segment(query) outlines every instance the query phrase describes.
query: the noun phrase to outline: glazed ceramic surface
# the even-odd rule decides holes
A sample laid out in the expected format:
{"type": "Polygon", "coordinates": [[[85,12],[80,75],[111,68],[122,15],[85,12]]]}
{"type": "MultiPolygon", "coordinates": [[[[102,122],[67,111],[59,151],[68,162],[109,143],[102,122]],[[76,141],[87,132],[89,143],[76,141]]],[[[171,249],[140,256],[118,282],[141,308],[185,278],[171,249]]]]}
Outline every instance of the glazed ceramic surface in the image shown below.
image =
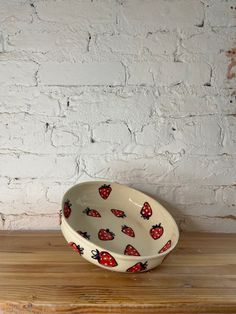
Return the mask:
{"type": "Polygon", "coordinates": [[[159,265],[167,254],[174,248],[178,241],[179,235],[178,228],[174,220],[164,207],[155,200],[141,192],[121,184],[115,183],[96,181],[82,183],[77,185],[67,191],[62,201],[61,220],[61,229],[63,234],[69,245],[75,251],[91,262],[98,266],[111,270],[130,273],[146,271],[159,265]]]}

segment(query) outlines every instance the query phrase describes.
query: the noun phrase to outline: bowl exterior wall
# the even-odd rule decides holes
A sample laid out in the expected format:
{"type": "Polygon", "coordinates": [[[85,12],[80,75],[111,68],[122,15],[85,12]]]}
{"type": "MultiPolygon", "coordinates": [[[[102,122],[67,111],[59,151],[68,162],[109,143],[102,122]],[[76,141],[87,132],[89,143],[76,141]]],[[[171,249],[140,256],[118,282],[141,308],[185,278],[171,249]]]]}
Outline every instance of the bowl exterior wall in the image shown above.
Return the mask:
{"type": "Polygon", "coordinates": [[[80,255],[90,262],[96,265],[106,269],[114,271],[121,272],[131,273],[144,272],[153,268],[161,264],[165,256],[168,254],[149,259],[143,259],[142,257],[138,258],[132,259],[132,257],[121,256],[117,254],[111,253],[109,251],[105,251],[113,256],[117,264],[115,267],[108,267],[101,264],[98,260],[93,258],[93,252],[96,252],[97,249],[95,244],[89,242],[79,235],[75,234],[68,227],[63,217],[62,219],[61,228],[63,235],[68,243],[74,243],[82,249],[82,255],[78,250],[78,254],[80,255]]]}

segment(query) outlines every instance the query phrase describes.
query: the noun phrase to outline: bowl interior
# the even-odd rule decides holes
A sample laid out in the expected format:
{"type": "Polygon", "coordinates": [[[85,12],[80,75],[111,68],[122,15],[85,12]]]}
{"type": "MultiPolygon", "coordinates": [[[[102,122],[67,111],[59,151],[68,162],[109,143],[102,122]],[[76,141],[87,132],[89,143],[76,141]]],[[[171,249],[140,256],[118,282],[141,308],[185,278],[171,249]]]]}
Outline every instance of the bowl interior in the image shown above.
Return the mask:
{"type": "Polygon", "coordinates": [[[115,183],[93,182],[86,182],[73,187],[65,195],[63,199],[63,204],[64,208],[63,213],[66,220],[72,229],[89,241],[106,250],[123,255],[144,256],[152,256],[171,249],[177,243],[179,234],[178,229],[175,222],[169,213],[155,200],[139,191],[133,189],[126,186],[115,183]]]}

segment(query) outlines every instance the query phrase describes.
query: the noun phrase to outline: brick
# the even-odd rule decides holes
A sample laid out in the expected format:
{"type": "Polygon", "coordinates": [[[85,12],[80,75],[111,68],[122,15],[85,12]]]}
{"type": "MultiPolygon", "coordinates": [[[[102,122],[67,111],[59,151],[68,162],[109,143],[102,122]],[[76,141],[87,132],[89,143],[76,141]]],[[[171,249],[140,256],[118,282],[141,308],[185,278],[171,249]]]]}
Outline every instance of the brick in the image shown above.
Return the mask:
{"type": "Polygon", "coordinates": [[[179,85],[175,87],[161,88],[160,90],[160,94],[157,98],[157,101],[155,105],[155,109],[159,116],[170,117],[178,117],[195,116],[212,114],[223,113],[233,113],[234,111],[233,106],[230,102],[230,97],[229,93],[226,93],[226,90],[220,90],[212,88],[206,87],[200,87],[202,88],[194,87],[187,88],[184,86],[179,85]]]}
{"type": "MultiPolygon", "coordinates": [[[[22,113],[20,114],[16,114],[8,115],[4,114],[1,118],[5,122],[0,125],[1,130],[0,139],[1,147],[5,149],[11,149],[29,152],[30,153],[37,153],[42,154],[51,153],[56,150],[51,146],[50,137],[51,137],[50,130],[47,133],[46,128],[46,123],[45,123],[34,117],[22,113]]],[[[49,117],[48,119],[45,121],[49,121],[49,117]]]]}
{"type": "Polygon", "coordinates": [[[165,119],[159,118],[155,124],[149,124],[143,127],[141,132],[136,134],[136,140],[138,144],[154,146],[156,151],[159,148],[169,144],[172,140],[173,136],[171,128],[171,123],[169,120],[165,119]]]}
{"type": "Polygon", "coordinates": [[[8,202],[4,202],[4,204],[0,204],[0,212],[4,214],[5,215],[35,215],[44,214],[49,215],[54,214],[58,212],[59,204],[51,203],[47,202],[47,201],[44,196],[39,202],[35,202],[32,197],[30,201],[30,202],[19,201],[17,202],[10,201],[8,202]]]}
{"type": "Polygon", "coordinates": [[[114,91],[109,89],[102,92],[98,90],[86,90],[78,96],[71,97],[69,107],[65,114],[70,123],[87,123],[91,125],[101,122],[105,122],[108,120],[118,120],[126,122],[132,131],[135,130],[141,129],[142,125],[148,123],[152,112],[153,104],[155,101],[153,94],[148,91],[142,90],[133,90],[119,89],[114,91]]]}
{"type": "Polygon", "coordinates": [[[192,0],[188,1],[179,1],[171,2],[162,0],[160,1],[151,0],[147,1],[137,0],[130,0],[125,2],[121,8],[121,21],[122,29],[126,28],[125,29],[129,31],[132,29],[137,32],[148,31],[156,31],[157,29],[164,28],[173,29],[181,27],[188,27],[198,25],[202,23],[204,16],[204,11],[203,6],[200,2],[192,0]]]}
{"type": "Polygon", "coordinates": [[[36,3],[37,11],[40,19],[47,21],[61,23],[70,25],[73,24],[79,25],[83,29],[91,29],[91,26],[95,28],[97,31],[102,30],[112,29],[115,27],[116,19],[116,12],[114,9],[113,2],[105,0],[99,1],[89,1],[85,0],[79,1],[73,0],[65,1],[67,2],[61,0],[56,2],[51,0],[46,2],[42,1],[36,3]]]}
{"type": "Polygon", "coordinates": [[[89,155],[98,156],[104,156],[107,154],[113,154],[114,152],[119,153],[121,149],[118,144],[106,142],[91,142],[81,147],[80,151],[80,155],[81,157],[89,155]]]}
{"type": "Polygon", "coordinates": [[[156,75],[159,72],[160,64],[142,62],[144,63],[133,63],[129,65],[128,66],[128,74],[129,72],[128,81],[128,85],[144,85],[142,86],[149,85],[155,85],[154,74],[156,75]]]}
{"type": "MultiPolygon", "coordinates": [[[[28,182],[24,184],[20,183],[17,179],[18,186],[23,186],[24,188],[25,193],[24,194],[24,199],[23,199],[25,203],[36,203],[40,204],[41,201],[45,198],[46,190],[45,184],[42,182],[28,182]]],[[[43,210],[45,212],[47,212],[47,208],[43,208],[45,209],[40,209],[43,210]]]]}
{"type": "Polygon", "coordinates": [[[216,203],[214,187],[210,186],[206,186],[186,185],[182,185],[184,186],[179,186],[175,188],[174,193],[174,203],[177,204],[189,205],[190,204],[202,204],[200,205],[214,204],[216,203]]]}
{"type": "Polygon", "coordinates": [[[41,64],[39,71],[39,80],[42,85],[62,85],[66,86],[70,85],[74,86],[79,85],[124,85],[125,79],[125,74],[123,66],[118,62],[113,62],[91,63],[87,64],[83,63],[78,64],[66,63],[67,62],[61,63],[50,62],[41,64]]]}
{"type": "Polygon", "coordinates": [[[161,185],[149,183],[144,183],[134,182],[128,185],[143,192],[149,195],[154,198],[162,204],[164,205],[165,201],[169,201],[169,202],[173,199],[174,191],[176,187],[173,185],[161,185]]]}
{"type": "Polygon", "coordinates": [[[56,152],[59,154],[77,154],[79,149],[80,153],[85,146],[89,143],[90,143],[90,132],[91,134],[89,127],[86,125],[82,125],[75,123],[70,123],[68,120],[68,125],[69,126],[65,127],[64,123],[58,123],[55,127],[55,124],[50,132],[51,133],[50,137],[51,145],[56,148],[56,152]]]}
{"type": "Polygon", "coordinates": [[[218,154],[227,151],[227,146],[225,147],[223,142],[222,133],[226,131],[220,121],[214,117],[210,116],[208,117],[194,117],[177,119],[167,118],[158,118],[156,122],[143,127],[142,131],[136,134],[136,140],[138,144],[153,146],[156,153],[165,153],[165,151],[176,153],[183,151],[187,154],[218,154]]]}
{"type": "Polygon", "coordinates": [[[158,75],[155,81],[161,81],[161,85],[172,85],[180,83],[184,83],[188,85],[203,85],[210,82],[210,74],[211,70],[209,66],[205,63],[201,62],[202,63],[187,63],[176,62],[172,63],[161,64],[159,77],[158,75]]]}
{"type": "Polygon", "coordinates": [[[24,193],[22,193],[22,188],[21,184],[16,185],[12,184],[9,184],[9,180],[6,178],[1,178],[1,183],[0,190],[1,196],[2,194],[1,202],[5,204],[22,201],[24,197],[24,193]]]}
{"type": "Polygon", "coordinates": [[[55,128],[54,128],[52,132],[52,145],[55,146],[62,146],[66,147],[71,146],[79,146],[79,136],[76,134],[74,134],[68,130],[62,130],[55,128]]]}
{"type": "Polygon", "coordinates": [[[177,143],[182,143],[183,148],[187,154],[218,154],[224,151],[222,140],[222,133],[224,128],[221,124],[220,120],[215,117],[207,116],[209,117],[199,117],[184,119],[184,121],[178,120],[175,125],[174,122],[171,124],[175,126],[176,130],[177,131],[173,131],[173,137],[176,139],[177,143]]]}
{"type": "Polygon", "coordinates": [[[147,159],[143,158],[137,159],[125,159],[117,160],[113,158],[111,159],[97,158],[86,156],[84,159],[86,173],[90,175],[91,178],[104,178],[112,180],[116,180],[119,182],[131,183],[136,181],[148,183],[155,183],[160,182],[165,175],[170,171],[171,171],[172,167],[165,156],[159,156],[154,159],[147,159]]]}
{"type": "Polygon", "coordinates": [[[27,99],[25,103],[30,104],[29,113],[37,115],[37,114],[41,115],[50,116],[58,116],[60,111],[59,101],[56,97],[55,95],[48,93],[41,93],[36,91],[36,93],[31,93],[33,94],[30,99],[27,99]]]}
{"type": "Polygon", "coordinates": [[[142,156],[144,158],[154,158],[156,155],[155,151],[155,147],[151,145],[147,146],[145,146],[137,144],[135,140],[134,139],[131,143],[127,144],[125,148],[123,148],[123,153],[130,155],[142,156]]]}
{"type": "Polygon", "coordinates": [[[28,86],[32,86],[36,85],[36,81],[35,76],[38,69],[38,67],[36,63],[23,61],[19,62],[15,61],[0,61],[0,74],[1,72],[0,83],[2,85],[17,85],[28,86]]]}
{"type": "Polygon", "coordinates": [[[156,96],[156,100],[155,104],[154,109],[160,116],[173,117],[196,116],[212,114],[234,114],[235,112],[234,95],[233,91],[229,89],[223,88],[204,86],[192,86],[176,85],[178,86],[164,87],[158,87],[159,95],[156,96]]]}
{"type": "Polygon", "coordinates": [[[33,98],[31,93],[28,93],[22,90],[22,87],[2,86],[2,88],[0,88],[0,112],[2,113],[6,112],[10,114],[12,113],[16,113],[25,112],[28,110],[28,104],[32,98],[33,98]]]}
{"type": "MultiPolygon", "coordinates": [[[[215,57],[215,64],[213,68],[212,83],[212,85],[221,88],[225,88],[229,90],[231,89],[233,90],[235,86],[235,80],[234,78],[230,79],[227,78],[228,67],[231,63],[231,58],[226,57],[226,56],[227,55],[223,54],[215,57]]],[[[234,73],[235,69],[234,66],[231,71],[231,73],[234,73]]]]}
{"type": "Polygon", "coordinates": [[[226,50],[227,49],[230,42],[233,41],[234,35],[234,33],[227,29],[227,32],[218,31],[201,33],[194,34],[187,38],[182,40],[182,44],[185,49],[189,54],[190,52],[193,56],[197,54],[206,54],[212,56],[222,53],[222,50],[226,50]]]}
{"type": "Polygon", "coordinates": [[[228,132],[228,140],[233,144],[231,145],[235,146],[236,140],[236,116],[235,114],[231,114],[233,115],[230,115],[224,118],[226,122],[225,125],[226,123],[226,129],[228,132]]]}
{"type": "Polygon", "coordinates": [[[36,180],[29,181],[18,178],[16,179],[11,179],[10,183],[8,182],[2,184],[0,190],[3,195],[2,199],[2,203],[0,205],[0,212],[7,214],[21,214],[26,212],[30,214],[35,213],[39,214],[40,213],[50,213],[55,212],[55,208],[52,208],[45,198],[46,192],[46,187],[44,182],[40,182],[36,180]],[[24,193],[21,192],[24,191],[24,193]]]}
{"type": "Polygon", "coordinates": [[[37,60],[41,63],[44,61],[54,61],[63,62],[68,61],[75,62],[75,60],[80,61],[87,52],[88,46],[89,35],[87,31],[82,31],[77,27],[70,27],[62,25],[47,24],[39,23],[41,24],[36,23],[24,28],[19,32],[15,32],[8,36],[8,51],[28,54],[33,53],[37,60]]]}
{"type": "Polygon", "coordinates": [[[116,144],[124,145],[130,142],[131,138],[131,135],[128,129],[127,125],[119,123],[112,123],[106,122],[108,123],[103,123],[93,129],[93,137],[95,141],[103,142],[107,142],[111,144],[112,145],[113,143],[116,144]]]}
{"type": "Polygon", "coordinates": [[[167,31],[160,31],[162,32],[157,32],[153,33],[149,32],[144,40],[143,39],[144,45],[143,43],[144,49],[148,50],[153,55],[173,56],[171,55],[176,51],[177,41],[177,37],[176,33],[167,31]]]}
{"type": "Polygon", "coordinates": [[[235,178],[234,174],[232,170],[236,164],[236,158],[233,156],[228,156],[224,155],[220,156],[206,156],[183,156],[183,158],[179,160],[179,162],[174,165],[175,167],[172,172],[169,172],[162,180],[163,183],[180,184],[188,184],[192,183],[206,185],[230,185],[235,182],[235,178]]]}
{"type": "Polygon", "coordinates": [[[159,32],[157,33],[151,33],[146,36],[133,36],[125,34],[104,34],[98,35],[96,42],[97,45],[100,51],[107,51],[113,53],[125,54],[130,55],[140,55],[148,50],[153,55],[172,55],[176,49],[177,35],[171,32],[159,32]],[[122,45],[120,44],[122,41],[122,45]]]}
{"type": "Polygon", "coordinates": [[[216,27],[220,26],[225,27],[229,27],[236,26],[235,15],[235,11],[234,6],[235,8],[235,2],[231,0],[232,1],[211,1],[206,9],[206,23],[211,26],[216,26],[216,27]],[[230,8],[233,7],[233,9],[230,8]]]}
{"type": "MultiPolygon", "coordinates": [[[[27,113],[35,115],[54,116],[58,116],[60,112],[60,105],[59,103],[60,97],[57,92],[51,91],[50,90],[44,91],[40,91],[39,87],[34,87],[10,86],[4,86],[0,91],[0,113],[5,113],[12,114],[27,113]]],[[[24,115],[21,116],[24,117],[24,115]]]]}
{"type": "Polygon", "coordinates": [[[222,206],[225,204],[230,207],[231,212],[232,214],[232,209],[234,213],[236,212],[236,208],[234,209],[232,208],[236,206],[236,186],[234,185],[231,186],[226,186],[222,187],[216,191],[217,193],[218,201],[221,205],[222,206]]]}
{"type": "MultiPolygon", "coordinates": [[[[207,204],[207,200],[203,200],[203,202],[202,203],[182,204],[172,204],[173,209],[178,207],[178,213],[185,213],[186,216],[196,216],[196,212],[197,212],[199,216],[211,219],[216,218],[226,217],[227,220],[227,216],[232,214],[232,211],[233,207],[230,207],[224,204],[223,204],[216,200],[211,203],[207,204]]],[[[216,189],[219,187],[210,186],[209,188],[216,189]]],[[[196,186],[196,190],[198,190],[198,186],[196,186]]],[[[195,187],[194,185],[193,190],[195,187]]]]}
{"type": "Polygon", "coordinates": [[[5,219],[4,229],[7,230],[58,230],[59,228],[58,219],[58,215],[59,214],[56,213],[52,214],[45,214],[39,215],[35,214],[7,215],[5,217],[6,221],[5,219]]]}
{"type": "Polygon", "coordinates": [[[175,216],[177,220],[182,231],[183,230],[189,231],[214,232],[215,229],[216,231],[220,233],[231,233],[235,231],[236,225],[235,220],[231,219],[225,219],[212,217],[200,216],[197,215],[193,216],[182,215],[178,217],[175,216]]]}
{"type": "Polygon", "coordinates": [[[24,1],[20,0],[12,0],[9,2],[1,1],[0,4],[0,11],[1,13],[0,22],[4,24],[7,23],[11,24],[19,22],[19,21],[24,22],[31,22],[32,20],[32,15],[31,17],[32,11],[32,7],[31,9],[30,4],[24,1]]]}
{"type": "Polygon", "coordinates": [[[2,176],[4,176],[12,178],[16,177],[21,178],[49,178],[66,179],[75,176],[75,161],[73,157],[56,157],[50,156],[25,155],[21,155],[17,157],[13,155],[5,155],[1,154],[0,157],[0,168],[2,176]]]}
{"type": "MultiPolygon", "coordinates": [[[[17,177],[10,180],[6,178],[1,178],[0,180],[1,184],[0,191],[2,195],[2,202],[0,205],[0,212],[6,214],[21,214],[26,212],[30,214],[35,213],[51,213],[52,209],[45,198],[46,192],[46,187],[44,182],[40,182],[36,180],[23,180],[17,177]],[[24,193],[21,192],[24,191],[24,193]]],[[[55,211],[55,207],[53,210],[55,211]]]]}
{"type": "Polygon", "coordinates": [[[155,63],[149,62],[151,63],[133,63],[129,65],[129,75],[128,84],[133,85],[152,85],[154,84],[162,86],[169,86],[178,84],[183,83],[187,85],[203,85],[210,82],[210,75],[211,71],[210,66],[204,63],[191,63],[173,62],[169,62],[155,63]]]}
{"type": "Polygon", "coordinates": [[[70,184],[59,183],[55,184],[52,183],[48,186],[47,191],[47,198],[50,203],[56,203],[56,204],[60,203],[64,195],[69,188],[73,185],[72,183],[70,184]]]}
{"type": "Polygon", "coordinates": [[[204,115],[218,113],[219,111],[218,103],[222,104],[229,100],[225,100],[224,96],[213,97],[206,95],[206,97],[201,97],[200,95],[196,95],[186,92],[184,95],[176,93],[171,93],[171,90],[166,93],[161,94],[156,105],[156,109],[159,115],[167,117],[183,117],[193,115],[191,116],[198,115],[204,115]]]}

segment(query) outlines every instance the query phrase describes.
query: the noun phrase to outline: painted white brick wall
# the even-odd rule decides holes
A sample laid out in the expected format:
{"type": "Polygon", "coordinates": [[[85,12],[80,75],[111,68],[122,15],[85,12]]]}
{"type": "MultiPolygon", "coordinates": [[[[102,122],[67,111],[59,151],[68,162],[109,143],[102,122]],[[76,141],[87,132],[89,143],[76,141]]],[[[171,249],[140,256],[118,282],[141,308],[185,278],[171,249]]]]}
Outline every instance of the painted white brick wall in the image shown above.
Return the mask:
{"type": "Polygon", "coordinates": [[[212,0],[16,0],[7,1],[0,0],[0,207],[0,229],[58,229],[57,215],[63,193],[72,185],[85,180],[106,179],[128,184],[152,195],[163,203],[175,217],[181,229],[190,230],[229,232],[236,232],[236,100],[236,55],[235,43],[236,1],[212,0]],[[231,65],[230,76],[227,71],[231,65]]]}

